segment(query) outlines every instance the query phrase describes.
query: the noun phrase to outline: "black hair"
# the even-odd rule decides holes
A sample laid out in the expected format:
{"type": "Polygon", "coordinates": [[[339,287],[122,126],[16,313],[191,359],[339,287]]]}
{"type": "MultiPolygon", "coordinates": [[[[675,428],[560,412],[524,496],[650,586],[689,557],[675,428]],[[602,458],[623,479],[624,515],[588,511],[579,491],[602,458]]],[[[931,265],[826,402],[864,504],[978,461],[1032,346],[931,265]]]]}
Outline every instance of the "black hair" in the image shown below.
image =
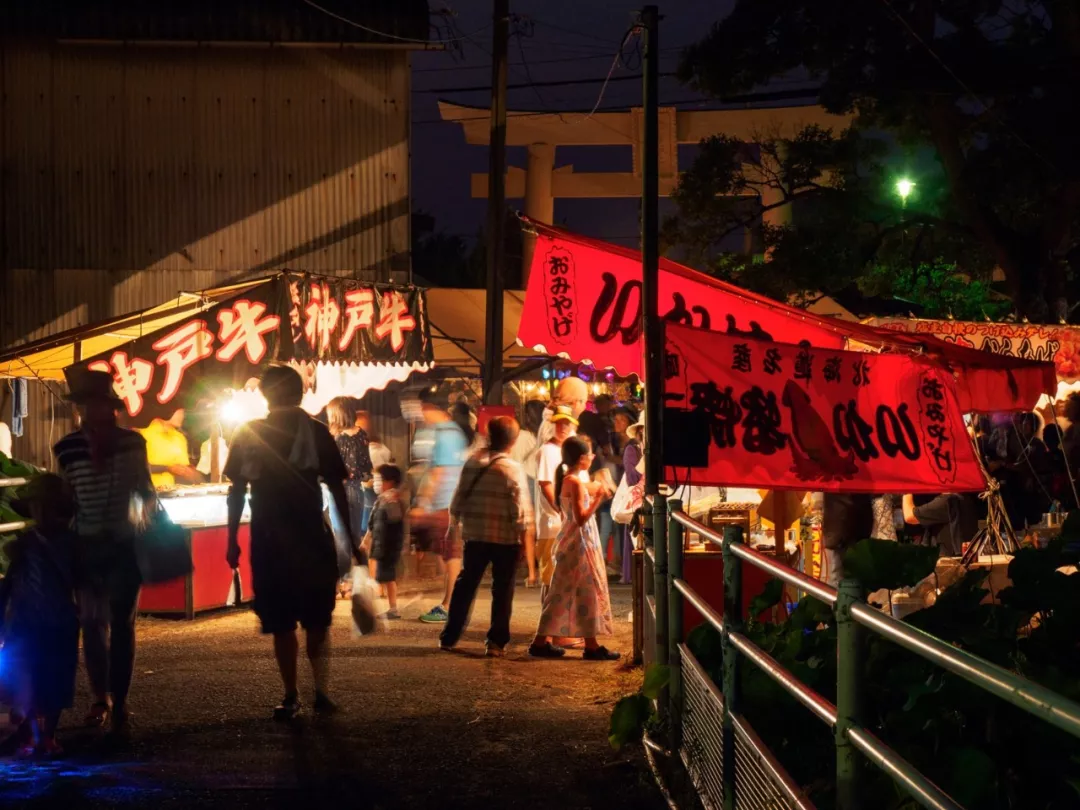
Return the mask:
{"type": "Polygon", "coordinates": [[[508,451],[515,442],[520,431],[516,420],[508,416],[500,416],[493,419],[488,423],[489,449],[491,453],[499,453],[508,451]]]}
{"type": "Polygon", "coordinates": [[[303,397],[303,381],[299,373],[291,367],[282,365],[275,365],[268,368],[260,380],[259,388],[271,408],[278,407],[292,407],[299,406],[303,397]]]}
{"type": "Polygon", "coordinates": [[[577,467],[583,457],[593,450],[591,441],[587,436],[579,435],[567,438],[562,445],[562,463],[557,469],[554,482],[556,499],[561,497],[562,486],[566,475],[571,470],[577,467]]]}
{"type": "Polygon", "coordinates": [[[544,412],[548,405],[543,400],[533,399],[525,403],[525,422],[523,427],[533,433],[537,433],[542,425],[544,412]]]}
{"type": "Polygon", "coordinates": [[[1048,449],[1054,450],[1059,449],[1061,445],[1063,433],[1060,427],[1056,423],[1052,423],[1045,426],[1043,433],[1043,440],[1048,449]]]}
{"type": "Polygon", "coordinates": [[[401,469],[395,465],[391,464],[381,465],[376,472],[382,478],[384,490],[388,482],[395,487],[399,486],[402,482],[403,477],[401,469]]]}
{"type": "Polygon", "coordinates": [[[467,403],[463,401],[458,401],[453,407],[451,415],[453,421],[464,432],[468,445],[471,445],[475,439],[476,432],[471,423],[471,409],[467,403]]]}

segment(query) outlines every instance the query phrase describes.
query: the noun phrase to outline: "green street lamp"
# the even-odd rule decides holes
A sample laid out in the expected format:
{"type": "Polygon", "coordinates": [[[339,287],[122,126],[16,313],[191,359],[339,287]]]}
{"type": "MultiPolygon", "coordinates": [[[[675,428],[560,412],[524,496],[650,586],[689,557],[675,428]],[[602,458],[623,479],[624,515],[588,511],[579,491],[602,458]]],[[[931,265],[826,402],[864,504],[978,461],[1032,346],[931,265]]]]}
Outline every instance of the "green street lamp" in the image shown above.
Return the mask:
{"type": "Polygon", "coordinates": [[[903,178],[896,182],[895,187],[896,192],[901,199],[903,205],[906,206],[907,199],[911,194],[916,184],[911,179],[903,178]]]}

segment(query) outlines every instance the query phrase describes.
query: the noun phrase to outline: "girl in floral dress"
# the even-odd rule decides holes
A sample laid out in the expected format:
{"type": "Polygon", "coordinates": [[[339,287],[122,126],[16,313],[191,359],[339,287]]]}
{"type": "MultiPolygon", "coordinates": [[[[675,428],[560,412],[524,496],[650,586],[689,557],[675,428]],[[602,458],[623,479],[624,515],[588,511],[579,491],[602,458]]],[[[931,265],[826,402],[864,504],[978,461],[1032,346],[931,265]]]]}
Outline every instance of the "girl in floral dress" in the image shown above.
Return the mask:
{"type": "Polygon", "coordinates": [[[621,656],[598,643],[597,636],[613,635],[613,622],[604,555],[595,518],[596,510],[610,494],[602,483],[588,481],[588,470],[593,460],[591,442],[585,437],[570,437],[562,445],[562,465],[556,474],[555,487],[559,493],[563,524],[554,546],[555,567],[550,586],[546,592],[536,636],[529,651],[535,657],[561,657],[565,652],[544,639],[548,637],[585,638],[584,660],[616,660],[621,656]]]}

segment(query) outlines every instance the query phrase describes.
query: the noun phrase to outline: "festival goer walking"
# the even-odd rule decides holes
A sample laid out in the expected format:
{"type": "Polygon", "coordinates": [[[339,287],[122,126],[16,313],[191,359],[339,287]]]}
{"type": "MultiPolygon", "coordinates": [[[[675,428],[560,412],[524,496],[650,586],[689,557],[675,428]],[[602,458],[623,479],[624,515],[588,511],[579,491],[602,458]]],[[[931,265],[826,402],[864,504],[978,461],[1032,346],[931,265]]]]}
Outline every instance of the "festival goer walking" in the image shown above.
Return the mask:
{"type": "Polygon", "coordinates": [[[439,555],[444,567],[444,600],[419,618],[423,623],[441,623],[447,620],[452,589],[462,566],[460,543],[448,534],[450,524],[449,513],[450,502],[460,480],[469,444],[466,435],[445,410],[439,406],[429,393],[422,402],[423,419],[431,433],[430,459],[411,513],[414,536],[421,551],[432,551],[439,555]]]}
{"type": "Polygon", "coordinates": [[[403,551],[405,509],[401,491],[402,473],[398,467],[387,464],[378,469],[380,483],[367,535],[364,541],[365,545],[370,544],[374,578],[385,590],[389,608],[381,617],[389,620],[401,618],[397,608],[397,568],[403,551]]]}
{"type": "Polygon", "coordinates": [[[602,483],[588,480],[588,471],[594,457],[590,442],[586,437],[571,437],[562,444],[562,465],[559,470],[556,484],[563,516],[563,524],[555,546],[555,567],[551,583],[543,596],[543,608],[534,640],[529,649],[530,655],[537,657],[562,657],[566,651],[545,640],[555,636],[585,638],[584,660],[617,660],[620,655],[599,644],[598,637],[612,635],[614,631],[604,558],[594,514],[601,502],[612,494],[602,483]]]}
{"type": "Polygon", "coordinates": [[[86,370],[72,379],[68,400],[76,405],[81,427],[58,442],[53,449],[60,473],[71,489],[75,503],[76,562],[77,594],[85,660],[93,700],[85,724],[102,728],[111,722],[113,732],[127,732],[130,718],[127,703],[135,659],[135,617],[141,579],[133,547],[137,530],[131,514],[140,506],[147,515],[156,498],[151,480],[145,440],[138,433],[118,427],[117,412],[125,406],[115,394],[110,373],[86,370]]]}
{"type": "Polygon", "coordinates": [[[486,641],[487,657],[502,657],[510,638],[510,624],[517,566],[522,546],[531,542],[532,511],[522,468],[508,456],[519,432],[518,423],[511,417],[499,416],[488,424],[489,444],[487,452],[473,456],[466,463],[450,507],[450,515],[463,540],[463,567],[454,585],[447,622],[440,636],[440,645],[443,650],[453,650],[467,624],[478,587],[489,565],[492,569],[492,596],[491,619],[486,641]]]}
{"type": "MultiPolygon", "coordinates": [[[[342,396],[332,399],[327,406],[327,418],[329,430],[334,439],[348,474],[345,484],[346,499],[348,504],[350,524],[358,534],[363,535],[367,529],[367,494],[373,478],[373,465],[369,450],[369,439],[367,434],[357,423],[356,399],[342,396]]],[[[336,537],[339,580],[339,595],[347,599],[351,590],[348,576],[353,554],[350,537],[336,537]]]]}
{"type": "Polygon", "coordinates": [[[6,685],[14,709],[22,719],[25,744],[19,756],[54,756],[63,752],[54,738],[61,712],[73,704],[78,656],[79,625],[75,601],[74,559],[75,537],[69,527],[74,510],[66,484],[57,475],[44,474],[33,480],[27,500],[34,525],[4,547],[10,562],[6,575],[0,579],[0,643],[3,647],[4,664],[0,669],[0,686],[6,685]]]}
{"type": "Polygon", "coordinates": [[[315,687],[314,710],[331,712],[335,707],[327,695],[329,673],[328,634],[334,608],[338,573],[333,535],[323,518],[323,499],[319,481],[325,482],[353,544],[358,562],[361,556],[351,522],[344,483],[349,474],[329,430],[300,409],[304,383],[298,373],[287,366],[272,366],[264,375],[259,386],[269,406],[268,417],[248,423],[237,431],[225,473],[232,483],[228,498],[228,564],[235,569],[241,556],[237,536],[249,485],[251,492],[251,561],[255,610],[264,633],[273,635],[274,651],[286,694],[273,713],[275,720],[291,720],[302,710],[297,688],[298,622],[306,634],[306,652],[313,671],[315,687]]]}

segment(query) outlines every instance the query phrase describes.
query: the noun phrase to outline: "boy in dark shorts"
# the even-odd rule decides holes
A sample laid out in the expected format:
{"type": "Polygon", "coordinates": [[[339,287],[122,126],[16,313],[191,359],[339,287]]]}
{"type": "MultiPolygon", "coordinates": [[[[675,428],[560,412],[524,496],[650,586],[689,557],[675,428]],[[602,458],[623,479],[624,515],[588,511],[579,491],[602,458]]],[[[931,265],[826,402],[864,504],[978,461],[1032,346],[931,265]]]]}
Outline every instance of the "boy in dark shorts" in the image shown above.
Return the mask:
{"type": "Polygon", "coordinates": [[[384,465],[376,471],[382,480],[382,486],[374,505],[370,520],[369,531],[370,555],[375,564],[375,577],[377,582],[384,586],[390,609],[380,617],[386,619],[399,619],[400,615],[397,609],[396,573],[403,549],[404,537],[404,507],[401,490],[402,471],[394,465],[384,465]]]}

